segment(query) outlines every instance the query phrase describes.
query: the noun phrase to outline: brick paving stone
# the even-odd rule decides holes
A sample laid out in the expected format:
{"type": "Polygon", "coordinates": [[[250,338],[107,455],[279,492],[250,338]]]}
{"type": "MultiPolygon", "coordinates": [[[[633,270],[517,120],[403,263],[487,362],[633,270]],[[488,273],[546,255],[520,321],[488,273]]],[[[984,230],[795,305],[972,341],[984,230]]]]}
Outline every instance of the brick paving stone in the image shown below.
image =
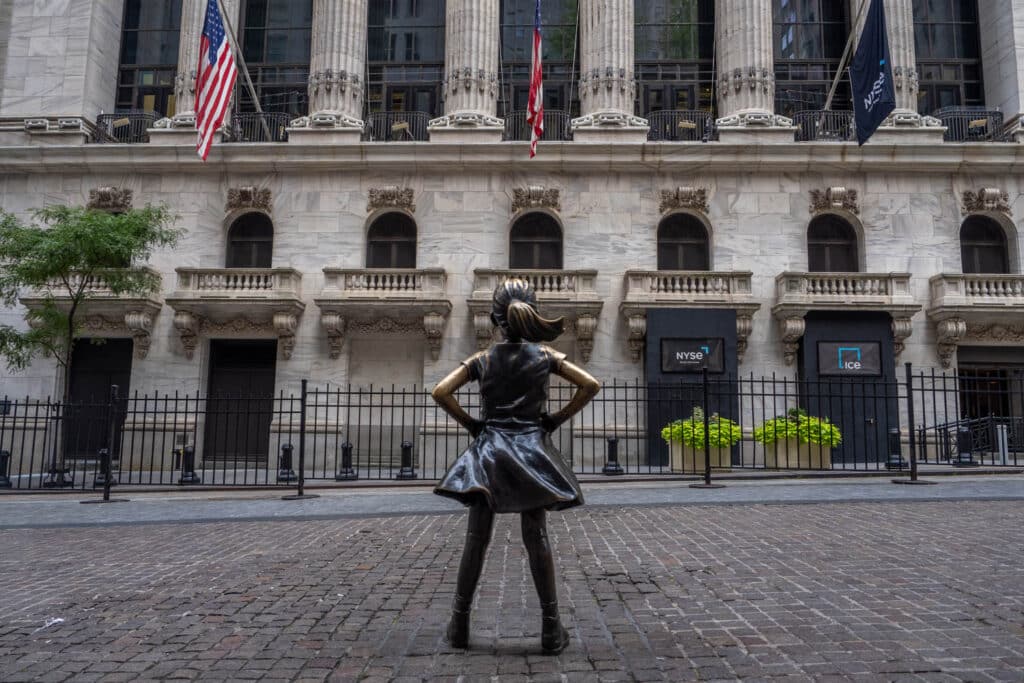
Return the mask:
{"type": "Polygon", "coordinates": [[[1019,553],[1024,544],[1024,508],[1019,502],[954,500],[939,502],[875,502],[587,507],[550,516],[550,533],[559,568],[561,605],[573,644],[554,658],[538,653],[540,616],[515,516],[499,517],[474,612],[472,650],[454,651],[442,641],[464,533],[463,513],[304,520],[254,520],[0,530],[0,577],[0,681],[254,680],[263,681],[488,681],[670,681],[709,680],[1020,681],[1024,662],[1024,576],[1019,553]]]}

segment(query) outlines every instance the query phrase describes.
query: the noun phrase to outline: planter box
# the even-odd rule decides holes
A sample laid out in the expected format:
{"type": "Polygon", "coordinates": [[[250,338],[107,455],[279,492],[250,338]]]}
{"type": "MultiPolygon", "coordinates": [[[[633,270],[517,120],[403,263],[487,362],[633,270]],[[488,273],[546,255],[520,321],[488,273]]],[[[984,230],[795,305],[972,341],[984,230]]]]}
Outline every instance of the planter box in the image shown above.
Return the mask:
{"type": "Polygon", "coordinates": [[[764,444],[765,460],[765,467],[769,469],[832,469],[831,457],[832,448],[824,445],[807,443],[801,443],[796,439],[785,439],[769,444],[764,444]]]}
{"type": "MultiPolygon", "coordinates": [[[[703,449],[697,449],[676,441],[670,443],[671,464],[671,471],[675,473],[704,473],[705,461],[705,453],[703,449]]],[[[731,448],[712,448],[710,455],[712,469],[723,470],[731,469],[731,448]]]]}

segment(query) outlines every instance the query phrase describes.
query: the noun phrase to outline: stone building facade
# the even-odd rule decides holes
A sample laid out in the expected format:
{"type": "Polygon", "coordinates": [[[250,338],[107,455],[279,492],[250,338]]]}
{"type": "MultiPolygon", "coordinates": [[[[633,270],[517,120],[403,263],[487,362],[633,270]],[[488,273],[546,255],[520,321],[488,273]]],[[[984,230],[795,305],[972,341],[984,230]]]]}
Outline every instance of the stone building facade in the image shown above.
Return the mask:
{"type": "MultiPolygon", "coordinates": [[[[568,126],[542,142],[536,159],[505,123],[516,115],[505,68],[510,3],[497,0],[449,0],[443,7],[443,71],[428,118],[421,140],[415,119],[390,105],[420,101],[416,84],[405,92],[371,75],[375,41],[413,34],[372,28],[375,0],[311,0],[304,112],[280,108],[286,122],[266,141],[240,139],[238,122],[226,128],[205,164],[194,155],[194,65],[205,0],[182,0],[153,26],[179,21],[174,77],[164,87],[123,92],[130,0],[13,0],[0,6],[0,208],[26,218],[31,208],[53,203],[123,206],[165,202],[178,214],[186,235],[176,249],[154,254],[149,265],[163,276],[163,290],[151,301],[105,301],[86,320],[89,335],[132,339],[131,391],[207,391],[215,362],[213,346],[227,339],[276,341],[272,373],[275,391],[295,391],[301,378],[344,385],[429,385],[491,339],[487,297],[495,284],[510,273],[523,273],[536,282],[544,311],[567,316],[569,333],[557,344],[600,378],[644,379],[659,361],[647,337],[649,311],[727,311],[735,316],[735,369],[741,374],[799,376],[807,330],[832,318],[866,313],[896,362],[953,370],[961,363],[1024,363],[1024,255],[1018,233],[1024,202],[1024,0],[952,3],[978,12],[962,21],[980,41],[979,80],[985,107],[945,119],[919,112],[920,60],[915,54],[915,5],[911,0],[886,2],[899,108],[866,146],[849,141],[847,120],[830,134],[776,111],[784,0],[661,3],[712,7],[714,132],[689,140],[685,134],[706,124],[697,109],[675,116],[670,140],[651,135],[666,111],[642,107],[644,80],[635,70],[637,13],[657,4],[620,0],[579,0],[576,41],[578,110],[566,105],[568,126]],[[137,120],[117,111],[127,96],[140,106],[147,96],[168,104],[127,143],[118,135],[137,120]],[[963,255],[1001,250],[998,267],[965,267],[963,255]],[[980,247],[962,240],[964,228],[976,225],[980,247]],[[373,108],[380,86],[385,108],[373,108]]],[[[1,394],[45,396],[55,392],[55,364],[41,358],[26,372],[0,374],[1,394]]],[[[257,2],[224,0],[224,11],[245,45],[257,2]]],[[[861,2],[852,0],[841,21],[855,31],[861,2]]],[[[396,24],[406,3],[381,2],[396,24]]],[[[21,307],[2,312],[4,322],[20,324],[21,307]]],[[[271,92],[264,65],[257,86],[271,92]]],[[[799,16],[785,26],[802,31],[799,16]]]]}

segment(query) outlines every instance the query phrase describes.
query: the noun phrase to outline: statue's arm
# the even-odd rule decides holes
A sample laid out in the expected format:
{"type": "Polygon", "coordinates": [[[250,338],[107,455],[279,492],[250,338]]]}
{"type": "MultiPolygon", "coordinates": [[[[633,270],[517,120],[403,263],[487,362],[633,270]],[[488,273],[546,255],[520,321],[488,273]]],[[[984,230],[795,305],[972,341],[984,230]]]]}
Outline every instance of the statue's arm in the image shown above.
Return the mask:
{"type": "Polygon", "coordinates": [[[483,425],[482,421],[472,417],[466,412],[458,402],[454,395],[459,389],[471,381],[469,370],[465,365],[460,365],[436,385],[431,394],[433,399],[438,403],[443,410],[471,433],[475,437],[481,430],[483,425]]]}
{"type": "Polygon", "coordinates": [[[557,375],[576,385],[577,389],[570,401],[560,410],[546,418],[545,428],[553,432],[558,426],[567,421],[584,407],[600,391],[600,382],[591,375],[581,368],[566,360],[562,360],[558,365],[555,371],[557,375]]]}

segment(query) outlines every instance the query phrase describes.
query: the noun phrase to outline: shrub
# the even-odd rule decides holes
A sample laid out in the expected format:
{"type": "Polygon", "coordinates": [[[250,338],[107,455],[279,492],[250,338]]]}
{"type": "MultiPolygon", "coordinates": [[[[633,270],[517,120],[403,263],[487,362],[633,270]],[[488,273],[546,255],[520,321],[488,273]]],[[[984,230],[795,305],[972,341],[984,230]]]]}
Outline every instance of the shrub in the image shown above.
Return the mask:
{"type": "Polygon", "coordinates": [[[755,429],[753,436],[754,440],[767,445],[786,439],[798,439],[800,443],[820,445],[828,447],[836,447],[842,443],[841,431],[828,419],[810,416],[804,410],[793,408],[786,415],[774,417],[755,429]]]}
{"type": "Polygon", "coordinates": [[[796,422],[785,416],[779,416],[766,421],[760,426],[754,429],[753,435],[753,439],[758,442],[768,445],[772,444],[778,441],[783,441],[794,438],[798,438],[798,426],[796,422]]]}
{"type": "MultiPolygon", "coordinates": [[[[705,445],[704,422],[704,414],[699,408],[694,410],[692,416],[685,420],[675,420],[664,427],[661,432],[662,438],[668,443],[681,442],[692,448],[703,449],[705,445]]],[[[739,424],[733,421],[715,414],[708,418],[708,439],[711,448],[728,448],[739,442],[742,438],[742,430],[739,424]]]]}

